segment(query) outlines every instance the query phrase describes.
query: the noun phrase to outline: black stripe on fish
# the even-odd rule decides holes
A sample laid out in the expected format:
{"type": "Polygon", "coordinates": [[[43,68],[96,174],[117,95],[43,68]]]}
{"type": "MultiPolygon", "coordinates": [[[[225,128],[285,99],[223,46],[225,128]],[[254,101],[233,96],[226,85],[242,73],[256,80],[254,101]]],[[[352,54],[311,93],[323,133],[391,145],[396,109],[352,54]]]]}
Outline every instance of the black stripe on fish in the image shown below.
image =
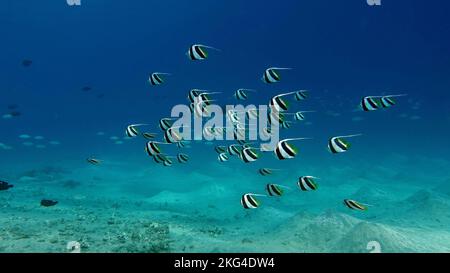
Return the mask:
{"type": "Polygon", "coordinates": [[[274,69],[269,69],[268,72],[273,79],[275,79],[275,81],[280,81],[280,76],[276,73],[274,69]]]}
{"type": "Polygon", "coordinates": [[[270,196],[282,196],[283,192],[282,191],[277,185],[271,184],[267,184],[267,186],[266,187],[268,192],[270,196]]]}
{"type": "Polygon", "coordinates": [[[311,181],[309,177],[304,177],[304,181],[306,184],[310,189],[315,190],[316,188],[315,184],[311,181]]]}
{"type": "Polygon", "coordinates": [[[335,144],[340,148],[345,151],[349,149],[348,148],[342,140],[341,138],[336,138],[334,141],[335,144]]]}
{"type": "Polygon", "coordinates": [[[191,60],[197,60],[197,59],[194,54],[194,47],[196,46],[191,46],[191,49],[190,47],[188,54],[189,52],[189,56],[191,60]]]}
{"type": "Polygon", "coordinates": [[[246,196],[247,195],[243,195],[241,198],[241,202],[242,206],[246,209],[249,209],[249,207],[247,203],[246,196]]]}
{"type": "Polygon", "coordinates": [[[291,147],[286,141],[281,143],[281,146],[284,152],[285,152],[290,156],[294,157],[296,154],[292,147],[291,147]]]}
{"type": "Polygon", "coordinates": [[[203,59],[206,59],[207,57],[205,53],[201,47],[199,46],[194,46],[194,49],[197,54],[203,59]]]}
{"type": "Polygon", "coordinates": [[[247,197],[248,202],[252,205],[252,206],[257,207],[259,206],[256,200],[253,196],[248,194],[247,197]]]}
{"type": "Polygon", "coordinates": [[[264,73],[264,82],[269,83],[271,83],[271,79],[270,81],[267,71],[264,73]]]}

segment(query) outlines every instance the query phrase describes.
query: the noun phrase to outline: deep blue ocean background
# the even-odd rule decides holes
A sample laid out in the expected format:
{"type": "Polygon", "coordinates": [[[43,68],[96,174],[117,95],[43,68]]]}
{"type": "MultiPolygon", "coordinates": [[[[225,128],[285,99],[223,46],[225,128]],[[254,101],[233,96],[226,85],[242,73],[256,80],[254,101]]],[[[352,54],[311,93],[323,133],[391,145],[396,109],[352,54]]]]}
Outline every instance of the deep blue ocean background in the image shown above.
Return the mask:
{"type": "MultiPolygon", "coordinates": [[[[379,183],[394,186],[398,182],[428,189],[449,182],[450,150],[450,76],[450,2],[443,0],[383,0],[381,6],[368,6],[365,0],[329,1],[324,0],[280,1],[135,0],[131,1],[81,0],[81,6],[68,6],[64,0],[39,1],[7,0],[0,5],[0,116],[9,113],[8,105],[17,104],[21,115],[10,119],[0,119],[0,142],[13,148],[0,151],[0,180],[8,180],[20,189],[20,176],[27,170],[44,166],[57,166],[76,173],[81,171],[87,157],[94,157],[104,160],[106,166],[94,174],[107,180],[119,172],[121,198],[133,193],[129,198],[150,197],[166,190],[177,192],[193,191],[199,186],[193,173],[205,172],[213,179],[223,179],[223,173],[234,172],[229,184],[236,192],[236,202],[230,210],[239,210],[239,193],[264,191],[242,181],[259,179],[255,172],[260,166],[285,169],[284,179],[295,187],[296,176],[307,170],[314,170],[321,179],[330,179],[330,185],[357,182],[358,176],[379,177],[379,183]],[[302,89],[311,90],[308,101],[292,105],[293,110],[316,110],[307,115],[307,120],[282,133],[284,137],[314,137],[297,145],[301,151],[298,159],[287,162],[276,161],[271,155],[264,155],[260,162],[248,165],[236,160],[222,170],[212,146],[196,143],[185,152],[191,156],[189,165],[175,165],[169,170],[154,164],[143,151],[144,140],[124,140],[122,145],[116,145],[110,136],[123,138],[126,126],[135,123],[150,123],[148,131],[158,132],[157,123],[160,118],[169,117],[172,106],[187,103],[186,96],[192,87],[223,93],[214,97],[221,105],[237,103],[231,96],[237,88],[250,88],[258,90],[247,102],[253,104],[267,104],[270,98],[279,93],[302,89]],[[409,94],[397,99],[397,105],[389,109],[367,113],[357,110],[361,98],[367,95],[398,94],[409,94]],[[361,137],[352,139],[352,150],[343,155],[331,155],[326,149],[329,136],[363,133],[361,137]],[[212,52],[206,61],[192,62],[184,54],[194,42],[218,47],[222,52],[212,52]],[[264,84],[260,79],[265,69],[272,66],[291,67],[292,71],[284,71],[282,82],[272,85],[264,84]],[[164,85],[152,88],[147,81],[149,74],[156,71],[172,73],[164,85]],[[149,168],[157,171],[142,179],[153,185],[148,188],[128,181],[127,177],[149,168]],[[28,140],[46,147],[40,149],[23,145],[21,134],[46,137],[42,141],[28,140]],[[22,65],[24,58],[34,62],[28,68],[22,65]],[[59,141],[60,145],[51,145],[47,141],[59,141]],[[92,87],[91,91],[82,91],[85,86],[92,87]],[[171,172],[181,174],[170,179],[171,172]],[[332,176],[340,171],[339,178],[332,176]]],[[[292,203],[284,203],[291,214],[300,210],[292,203]]],[[[93,175],[93,166],[88,166],[86,177],[93,175]]],[[[178,150],[170,146],[167,153],[175,155],[178,150]]],[[[92,195],[104,196],[101,191],[93,190],[92,195]]],[[[57,188],[51,196],[60,199],[57,188]]],[[[117,187],[117,183],[112,181],[107,188],[117,187]]],[[[221,200],[211,200],[218,203],[227,203],[221,200]]]]}

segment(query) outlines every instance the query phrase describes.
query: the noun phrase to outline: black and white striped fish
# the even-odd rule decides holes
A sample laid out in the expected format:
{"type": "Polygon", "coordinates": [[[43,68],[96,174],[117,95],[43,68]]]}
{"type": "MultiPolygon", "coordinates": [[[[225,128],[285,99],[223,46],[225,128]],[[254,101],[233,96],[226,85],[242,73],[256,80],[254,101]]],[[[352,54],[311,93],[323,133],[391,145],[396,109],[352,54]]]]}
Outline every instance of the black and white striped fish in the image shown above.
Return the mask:
{"type": "Polygon", "coordinates": [[[164,139],[166,143],[170,143],[171,144],[179,142],[182,140],[182,136],[179,134],[180,133],[174,130],[182,127],[171,127],[166,130],[164,135],[164,139]]]}
{"type": "Polygon", "coordinates": [[[380,100],[381,104],[383,108],[388,108],[395,105],[395,101],[390,97],[382,97],[380,100]]]}
{"type": "Polygon", "coordinates": [[[248,97],[247,91],[248,93],[248,91],[252,92],[256,91],[252,89],[246,89],[242,88],[240,89],[239,89],[235,92],[234,97],[238,100],[246,100],[248,97]]]}
{"type": "Polygon", "coordinates": [[[381,108],[388,108],[396,104],[393,98],[396,97],[406,96],[406,94],[398,94],[400,95],[395,95],[375,96],[368,96],[364,97],[361,101],[360,106],[362,110],[367,112],[370,111],[375,111],[381,108]]]}
{"type": "Polygon", "coordinates": [[[226,130],[227,129],[223,127],[219,127],[213,126],[215,127],[209,126],[205,126],[203,130],[203,133],[205,137],[211,138],[211,137],[223,135],[223,134],[226,130]]]}
{"type": "MultiPolygon", "coordinates": [[[[297,121],[301,121],[305,120],[305,116],[304,113],[311,113],[316,111],[299,111],[297,112],[292,114],[293,116],[294,114],[294,119],[297,121]]],[[[290,114],[292,113],[288,113],[290,114]]]]}
{"type": "Polygon", "coordinates": [[[225,146],[217,145],[219,146],[215,146],[215,151],[220,154],[222,153],[226,153],[227,151],[227,147],[225,146]]]}
{"type": "Polygon", "coordinates": [[[345,199],[344,201],[344,205],[348,207],[349,209],[361,211],[366,211],[368,209],[367,205],[363,204],[360,203],[354,200],[349,199],[345,199]]]}
{"type": "Polygon", "coordinates": [[[407,96],[405,95],[407,94],[400,94],[398,95],[390,95],[382,96],[380,99],[380,103],[383,108],[389,108],[395,105],[396,103],[394,99],[392,98],[397,97],[407,96]]]}
{"type": "Polygon", "coordinates": [[[260,174],[264,176],[268,176],[273,174],[273,173],[276,169],[265,168],[261,168],[258,170],[259,174],[260,174]]]}
{"type": "Polygon", "coordinates": [[[300,90],[295,92],[295,98],[298,102],[299,101],[307,99],[308,95],[308,91],[306,90],[300,90]]]}
{"type": "Polygon", "coordinates": [[[156,163],[161,164],[159,163],[163,163],[169,158],[166,155],[159,153],[158,153],[154,155],[153,154],[153,158],[156,163]]]}
{"type": "Polygon", "coordinates": [[[233,110],[228,110],[226,115],[228,119],[229,120],[235,125],[240,123],[239,111],[233,110]]]}
{"type": "Polygon", "coordinates": [[[278,142],[274,150],[276,157],[280,160],[290,159],[295,158],[298,152],[298,149],[293,145],[287,142],[289,141],[304,140],[309,138],[292,138],[290,139],[285,139],[278,142]]]}
{"type": "Polygon", "coordinates": [[[262,80],[265,83],[270,84],[279,82],[281,80],[281,76],[280,75],[279,70],[289,70],[292,68],[286,68],[273,67],[266,69],[263,75],[262,80]]]}
{"type": "Polygon", "coordinates": [[[333,137],[329,139],[328,146],[328,150],[333,154],[346,152],[350,147],[351,146],[350,143],[345,140],[345,138],[349,138],[354,137],[361,136],[361,134],[354,134],[356,135],[339,136],[333,137]]]}
{"type": "Polygon", "coordinates": [[[218,94],[221,92],[210,92],[206,90],[197,89],[193,89],[189,91],[188,98],[191,103],[195,103],[202,102],[206,105],[210,105],[213,100],[211,99],[210,95],[214,94],[218,94]]]}
{"type": "Polygon", "coordinates": [[[133,124],[128,126],[127,125],[126,131],[126,135],[131,138],[135,137],[139,135],[139,131],[138,131],[137,127],[141,126],[145,126],[147,124],[133,124]]]}
{"type": "Polygon", "coordinates": [[[156,73],[152,73],[149,77],[149,83],[154,86],[163,84],[165,81],[165,77],[163,76],[169,75],[171,74],[167,73],[155,72],[156,73]]]}
{"type": "Polygon", "coordinates": [[[285,96],[286,96],[294,94],[297,92],[289,92],[287,93],[279,94],[273,97],[272,98],[269,103],[270,108],[279,112],[286,111],[288,110],[289,105],[287,101],[282,98],[285,96]]]}
{"type": "Polygon", "coordinates": [[[204,127],[203,132],[203,136],[207,138],[211,138],[215,136],[215,132],[213,127],[204,127]]]}
{"type": "Polygon", "coordinates": [[[255,209],[259,207],[261,203],[260,202],[257,198],[256,200],[256,196],[264,196],[264,195],[249,193],[242,195],[241,200],[241,205],[246,209],[255,209]]]}
{"type": "Polygon", "coordinates": [[[150,141],[146,143],[145,150],[149,156],[153,156],[161,153],[161,149],[158,144],[160,144],[160,143],[152,141],[150,141]]]}
{"type": "Polygon", "coordinates": [[[146,132],[142,134],[143,137],[149,140],[153,139],[157,136],[156,135],[155,133],[150,133],[146,132]]]}
{"type": "Polygon", "coordinates": [[[379,105],[376,97],[372,97],[368,96],[369,97],[365,97],[362,99],[360,107],[365,111],[374,111],[378,109],[379,109],[379,105]]]}
{"type": "Polygon", "coordinates": [[[93,158],[89,158],[88,157],[87,162],[94,165],[97,165],[101,163],[101,161],[97,159],[93,158]]]}
{"type": "MultiPolygon", "coordinates": [[[[190,90],[188,95],[188,99],[191,103],[195,103],[198,96],[202,93],[208,92],[205,90],[195,89],[191,89],[193,90],[190,90]]],[[[199,99],[202,100],[207,100],[207,99],[205,96],[203,99],[199,99]]]]}
{"type": "Polygon", "coordinates": [[[248,109],[250,110],[246,111],[246,115],[247,119],[251,120],[254,119],[258,119],[259,113],[257,109],[248,109]]]}
{"type": "Polygon", "coordinates": [[[186,145],[185,141],[180,141],[176,142],[176,144],[178,148],[182,148],[186,147],[186,145]]]}
{"type": "Polygon", "coordinates": [[[291,127],[292,123],[289,121],[283,121],[281,124],[281,128],[286,129],[292,128],[291,127]]]}
{"type": "Polygon", "coordinates": [[[166,131],[168,129],[172,126],[173,122],[172,123],[173,119],[171,118],[161,118],[159,122],[159,126],[162,131],[166,131]]]}
{"type": "Polygon", "coordinates": [[[163,166],[168,167],[172,166],[173,162],[171,159],[166,157],[166,160],[163,161],[163,166]]]}
{"type": "Polygon", "coordinates": [[[317,190],[318,186],[318,184],[314,181],[315,177],[311,176],[301,176],[300,178],[299,176],[299,180],[297,183],[298,187],[303,191],[312,191],[317,190]]]}
{"type": "Polygon", "coordinates": [[[208,58],[208,49],[212,49],[217,51],[221,51],[220,50],[213,47],[200,44],[193,44],[189,49],[187,53],[188,58],[191,60],[195,61],[200,60],[204,60],[208,58]]]}
{"type": "Polygon", "coordinates": [[[181,153],[180,152],[177,156],[177,159],[179,163],[185,163],[189,160],[189,156],[185,154],[181,153]]]}
{"type": "Polygon", "coordinates": [[[238,141],[245,141],[246,139],[246,129],[235,128],[233,133],[234,135],[234,139],[238,141]]]}
{"type": "Polygon", "coordinates": [[[241,153],[242,147],[241,145],[233,144],[232,144],[228,146],[228,153],[233,156],[234,155],[239,155],[241,153]]]}
{"type": "Polygon", "coordinates": [[[218,156],[218,160],[221,162],[225,162],[229,160],[229,158],[227,154],[225,153],[220,153],[218,156]]]}
{"type": "Polygon", "coordinates": [[[283,195],[284,193],[283,186],[275,184],[267,184],[266,186],[266,190],[269,196],[277,196],[279,197],[283,195]]]}
{"type": "Polygon", "coordinates": [[[165,160],[165,156],[161,154],[157,153],[159,154],[155,154],[153,157],[154,161],[159,164],[160,163],[164,162],[165,160]]]}
{"type": "Polygon", "coordinates": [[[257,152],[252,148],[244,148],[241,153],[240,156],[241,160],[242,160],[246,163],[254,162],[254,161],[258,160],[259,156],[257,152]]]}
{"type": "Polygon", "coordinates": [[[197,117],[202,118],[200,117],[208,116],[209,114],[208,109],[208,105],[204,102],[200,101],[193,104],[194,109],[194,113],[196,116],[197,117]]]}
{"type": "Polygon", "coordinates": [[[285,114],[281,112],[275,111],[277,110],[271,109],[273,110],[269,111],[268,118],[268,124],[271,125],[273,124],[278,125],[284,122],[285,118],[285,114]]]}

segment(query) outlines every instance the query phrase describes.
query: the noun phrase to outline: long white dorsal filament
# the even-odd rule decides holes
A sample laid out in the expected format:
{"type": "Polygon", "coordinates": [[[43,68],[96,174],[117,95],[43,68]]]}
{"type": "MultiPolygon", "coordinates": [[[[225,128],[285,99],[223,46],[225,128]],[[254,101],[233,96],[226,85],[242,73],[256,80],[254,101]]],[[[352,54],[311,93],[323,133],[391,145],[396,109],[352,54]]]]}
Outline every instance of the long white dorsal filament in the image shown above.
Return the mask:
{"type": "Polygon", "coordinates": [[[336,138],[348,138],[361,136],[364,134],[354,134],[352,135],[339,136],[333,137],[336,138]]]}
{"type": "Polygon", "coordinates": [[[292,141],[303,140],[310,140],[313,138],[289,138],[291,139],[286,139],[279,141],[282,142],[292,141]]]}
{"type": "Polygon", "coordinates": [[[282,113],[285,115],[296,115],[298,113],[309,113],[318,112],[316,111],[298,111],[295,113],[282,113]]]}
{"type": "Polygon", "coordinates": [[[293,188],[290,187],[278,184],[271,184],[282,188],[283,188],[291,190],[293,188]]]}
{"type": "Polygon", "coordinates": [[[267,195],[259,194],[251,193],[247,193],[248,195],[252,196],[265,197],[269,197],[267,195]]]}
{"type": "Polygon", "coordinates": [[[292,70],[292,68],[288,68],[278,67],[270,67],[269,70],[292,70]]]}
{"type": "Polygon", "coordinates": [[[384,95],[370,96],[366,96],[366,98],[375,98],[390,97],[398,97],[407,96],[407,94],[396,94],[392,95],[384,95]]]}
{"type": "Polygon", "coordinates": [[[277,95],[273,97],[274,98],[272,99],[277,98],[284,96],[291,95],[297,93],[296,90],[295,92],[291,92],[280,94],[277,95]]]}
{"type": "Polygon", "coordinates": [[[173,75],[171,73],[159,72],[155,72],[152,74],[163,75],[173,75]]]}
{"type": "Polygon", "coordinates": [[[206,48],[215,50],[221,52],[222,50],[211,46],[200,44],[196,44],[195,46],[206,48]]]}

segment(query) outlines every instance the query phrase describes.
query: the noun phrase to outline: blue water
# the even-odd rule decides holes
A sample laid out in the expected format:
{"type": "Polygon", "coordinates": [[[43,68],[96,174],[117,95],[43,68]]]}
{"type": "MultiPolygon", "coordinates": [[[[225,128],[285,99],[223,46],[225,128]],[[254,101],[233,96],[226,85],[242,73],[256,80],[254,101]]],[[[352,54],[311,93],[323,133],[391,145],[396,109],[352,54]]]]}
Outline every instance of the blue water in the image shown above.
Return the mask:
{"type": "MultiPolygon", "coordinates": [[[[210,1],[205,0],[127,1],[81,0],[81,6],[68,6],[65,1],[7,1],[0,6],[0,56],[1,90],[0,115],[9,114],[8,105],[17,103],[21,116],[0,119],[0,142],[12,148],[0,150],[0,180],[14,184],[15,188],[0,193],[1,202],[9,204],[0,214],[4,214],[5,228],[22,223],[18,215],[39,222],[46,213],[65,219],[74,205],[70,196],[82,195],[84,199],[75,205],[90,209],[99,197],[119,203],[140,202],[144,211],[153,207],[155,196],[170,205],[161,211],[180,213],[193,219],[201,212],[200,219],[212,218],[203,224],[228,229],[231,221],[237,225],[272,222],[267,228],[255,227],[255,236],[283,227],[300,212],[319,216],[330,211],[394,229],[400,226],[415,229],[427,226],[429,239],[424,247],[401,247],[384,238],[387,252],[450,252],[450,234],[441,235],[450,223],[446,208],[450,207],[449,186],[450,86],[450,35],[449,2],[443,0],[429,1],[383,0],[381,6],[368,6],[364,0],[338,1],[210,1]],[[282,132],[282,137],[310,137],[314,139],[295,144],[301,150],[296,160],[278,161],[270,154],[264,154],[256,163],[246,164],[235,158],[221,165],[212,146],[197,142],[182,151],[190,156],[188,164],[165,168],[156,164],[144,153],[144,139],[122,140],[126,126],[135,123],[148,123],[147,131],[160,133],[157,124],[160,118],[169,116],[174,105],[187,103],[186,96],[193,87],[222,93],[213,97],[221,105],[238,103],[231,97],[237,88],[256,88],[247,103],[266,104],[275,94],[301,89],[311,90],[306,102],[290,103],[293,110],[316,110],[306,120],[282,132]],[[292,189],[283,200],[264,199],[261,209],[245,212],[239,203],[240,196],[246,192],[264,193],[264,185],[269,182],[289,185],[292,189]],[[405,93],[391,109],[368,112],[357,111],[362,96],[405,93]],[[331,136],[363,133],[361,137],[351,139],[352,147],[346,154],[332,155],[325,149],[331,136]],[[367,214],[356,213],[343,207],[342,200],[369,189],[366,203],[373,203],[367,214]],[[300,175],[320,176],[320,190],[303,198],[294,185],[300,175]],[[184,54],[194,42],[220,48],[220,52],[211,51],[207,61],[192,62],[184,54]],[[265,84],[260,79],[265,69],[273,66],[294,68],[283,72],[282,82],[272,85],[265,84]],[[149,74],[156,71],[171,73],[164,85],[153,87],[147,81],[149,74]],[[47,197],[58,199],[60,211],[44,210],[39,207],[39,200],[47,197]],[[257,169],[264,167],[282,169],[274,179],[258,176],[257,169]],[[419,213],[413,214],[418,207],[425,208],[424,214],[435,215],[439,226],[431,225],[419,213]],[[92,166],[84,161],[91,156],[100,159],[104,164],[92,166]],[[176,193],[190,200],[183,203],[166,197],[176,193]],[[78,181],[75,189],[60,186],[66,180],[78,181]],[[375,199],[373,191],[379,190],[388,194],[375,199]],[[22,66],[23,59],[33,60],[32,66],[22,66]],[[446,238],[439,243],[433,240],[437,234],[446,238]],[[29,170],[34,170],[33,181],[27,180],[29,170]],[[115,144],[112,135],[120,138],[123,144],[115,144]],[[210,185],[217,185],[222,191],[214,192],[210,185]],[[50,166],[64,171],[42,170],[50,166]],[[18,138],[23,134],[31,135],[31,139],[18,138]],[[43,136],[44,140],[34,140],[34,136],[43,136]],[[420,198],[410,199],[417,191],[420,198]],[[31,147],[23,142],[34,142],[31,147]],[[92,90],[82,91],[88,85],[92,90]]],[[[294,243],[284,248],[277,242],[268,242],[262,251],[301,252],[358,252],[366,250],[343,243],[347,235],[335,245],[326,245],[316,249],[294,243]]],[[[0,240],[0,251],[64,251],[66,237],[48,247],[29,242],[27,246],[0,240]]],[[[216,242],[216,249],[194,248],[189,251],[259,251],[254,245],[241,249],[216,242]]],[[[124,251],[102,245],[93,239],[89,251],[124,251]]],[[[168,224],[184,226],[189,224],[169,216],[154,219],[168,224]]],[[[175,155],[180,151],[174,147],[164,147],[166,154],[175,155]]],[[[170,251],[188,251],[179,244],[171,246],[170,251]]],[[[140,209],[122,205],[123,214],[140,209]]],[[[321,244],[319,239],[311,235],[311,244],[321,244]]],[[[100,218],[111,212],[96,212],[100,218]]],[[[131,222],[141,216],[128,215],[131,222]]],[[[415,237],[413,231],[403,236],[415,237]]],[[[213,144],[230,145],[230,141],[213,144]]],[[[364,233],[356,230],[355,238],[364,233]]]]}

